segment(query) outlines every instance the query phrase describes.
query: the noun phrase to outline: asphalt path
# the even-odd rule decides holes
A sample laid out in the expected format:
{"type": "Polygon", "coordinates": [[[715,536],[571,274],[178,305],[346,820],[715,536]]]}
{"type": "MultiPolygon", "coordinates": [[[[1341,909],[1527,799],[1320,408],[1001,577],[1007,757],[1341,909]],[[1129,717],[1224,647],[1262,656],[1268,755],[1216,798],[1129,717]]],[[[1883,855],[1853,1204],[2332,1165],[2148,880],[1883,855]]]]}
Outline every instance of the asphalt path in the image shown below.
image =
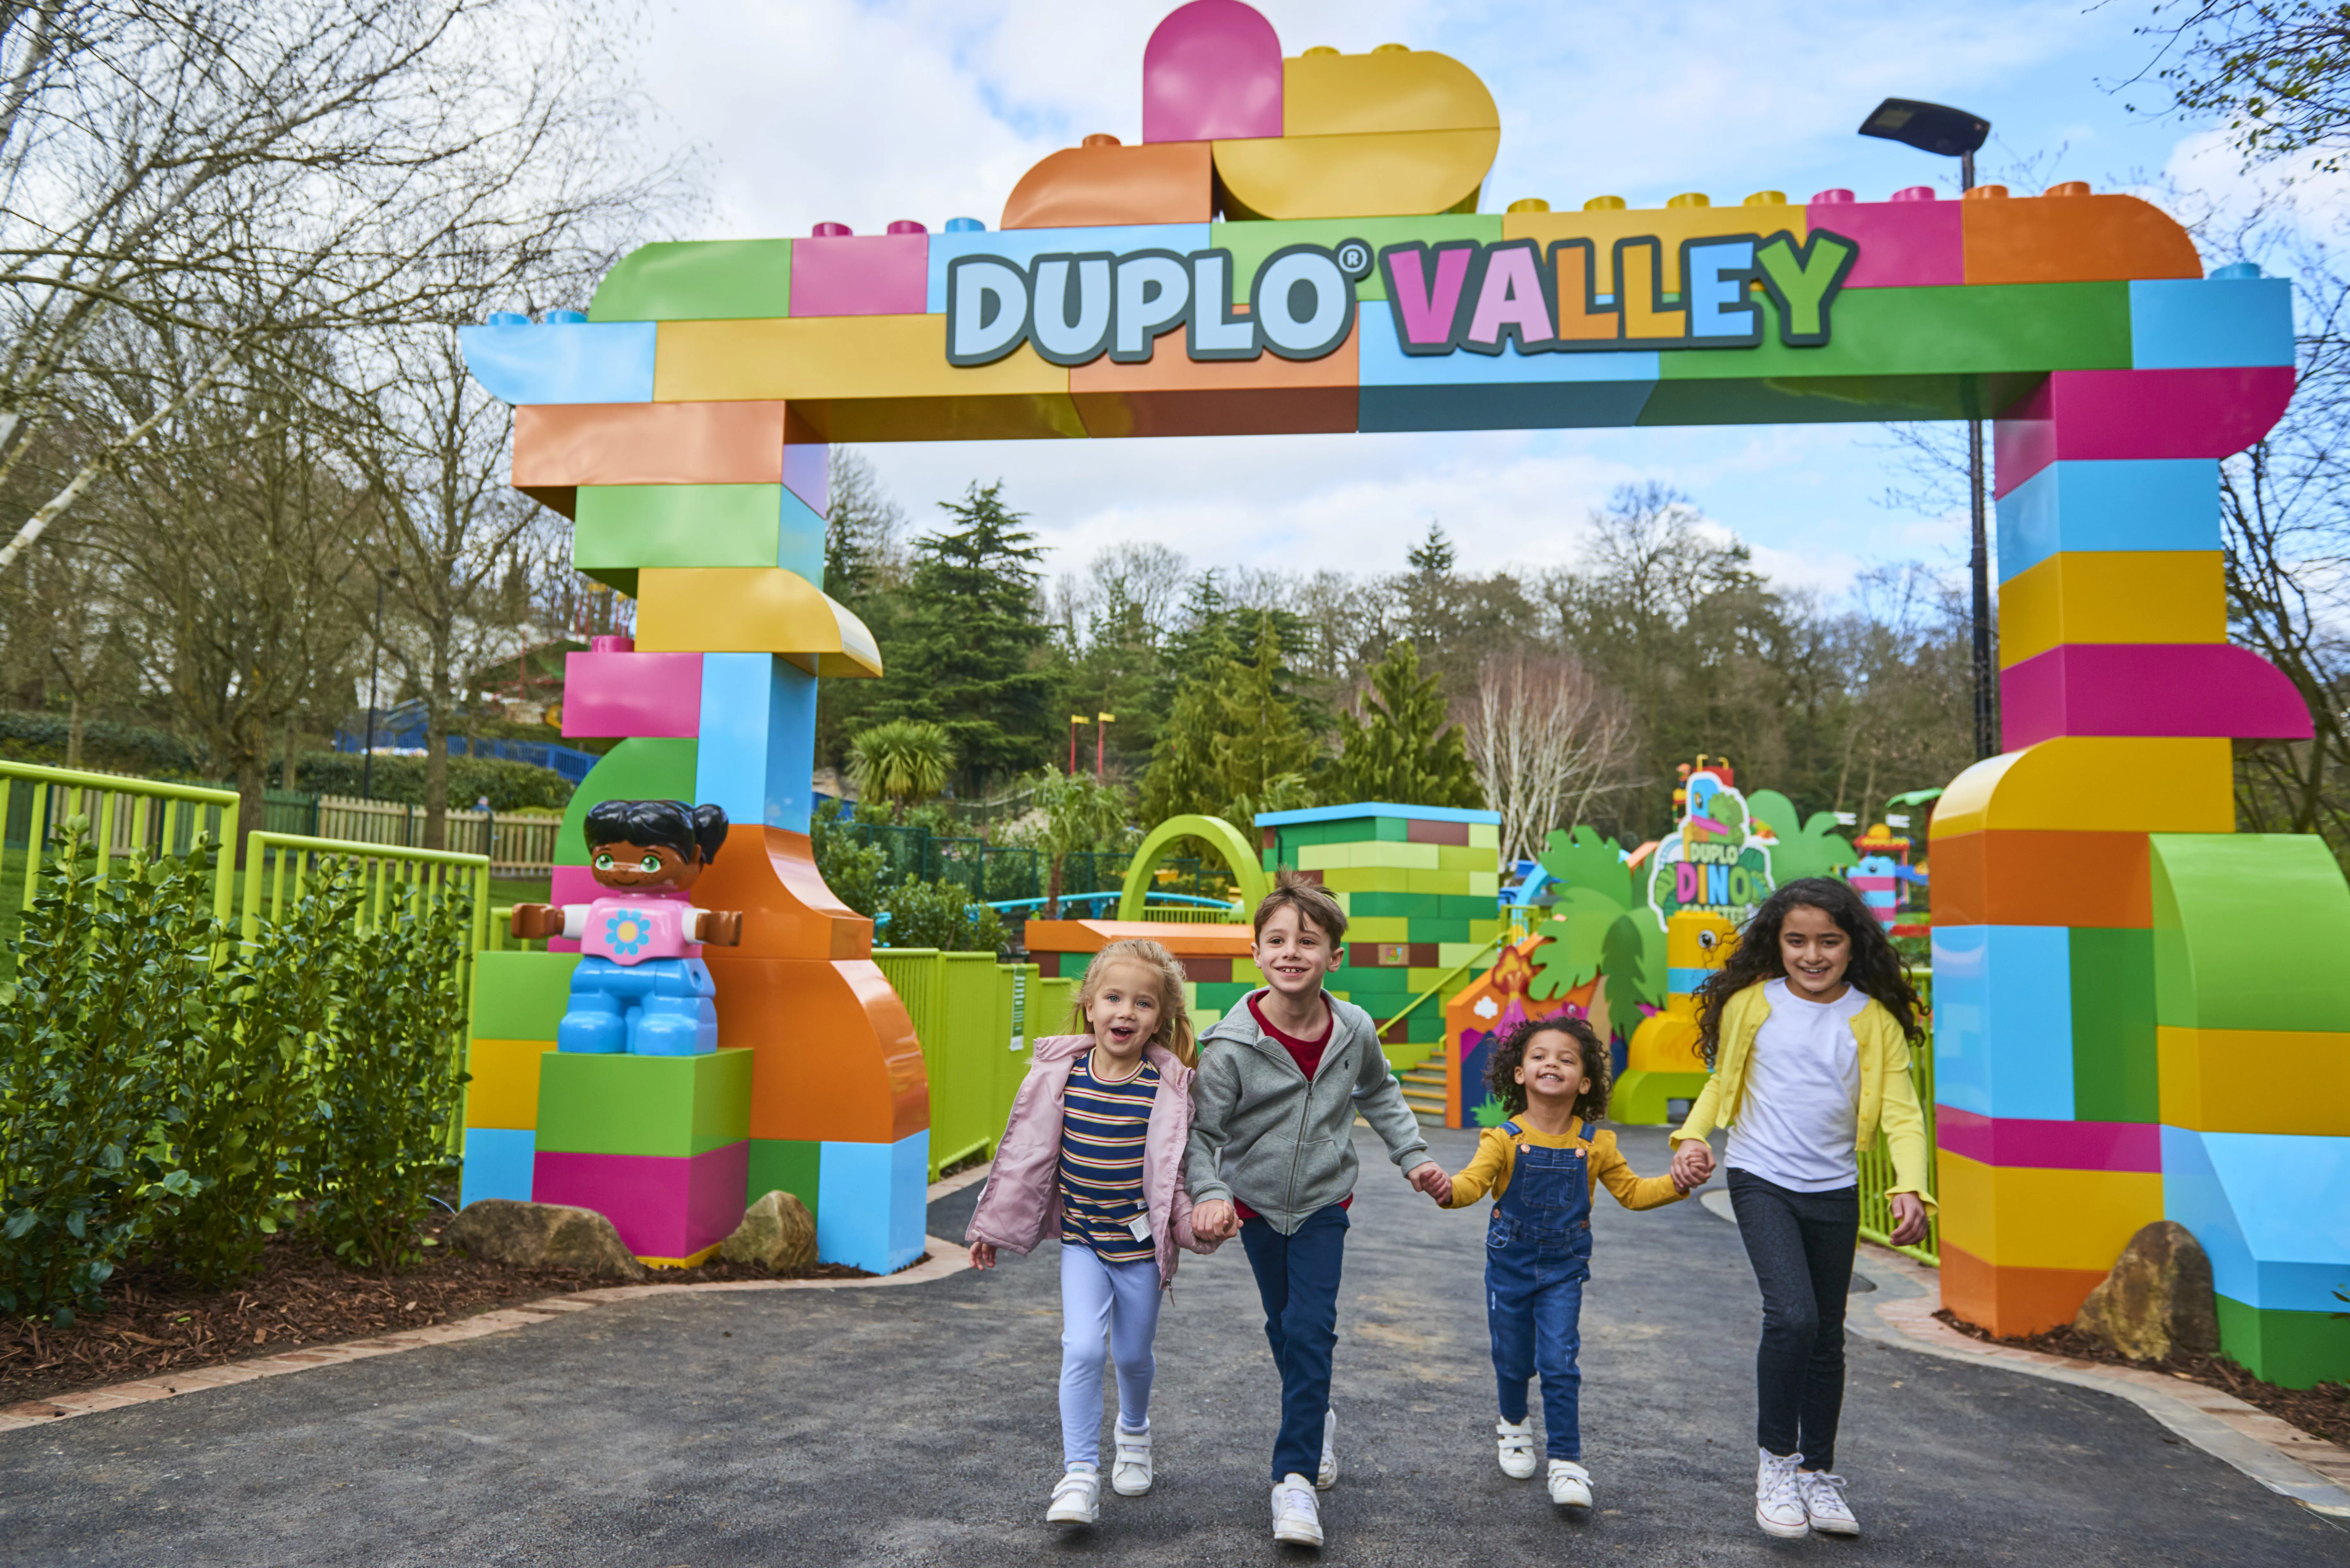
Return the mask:
{"type": "MultiPolygon", "coordinates": [[[[1049,1256],[896,1290],[677,1294],[595,1309],[515,1332],[265,1380],[0,1435],[0,1564],[530,1565],[696,1568],[739,1564],[1026,1564],[1067,1557],[1148,1564],[1314,1561],[1269,1541],[1266,1474],[1278,1394],[1245,1258],[1237,1244],[1186,1263],[1158,1336],[1157,1488],[1139,1501],[1105,1493],[1099,1526],[1065,1532],[1040,1522],[1057,1469],[1058,1276],[1049,1256]]],[[[2350,1535],[2176,1438],[2132,1405],[2097,1393],[1852,1339],[1840,1465],[1865,1532],[1859,1542],[1767,1540],[1752,1525],[1752,1363],[1761,1307],[1733,1227],[1691,1203],[1632,1216],[1601,1195],[1584,1325],[1584,1437],[1597,1506],[1586,1516],[1553,1509],[1539,1484],[1500,1475],[1481,1285],[1482,1210],[1450,1215],[1406,1187],[1360,1131],[1365,1173],[1348,1246],[1336,1388],[1344,1475],[1324,1503],[1328,1564],[1492,1564],[1569,1559],[1681,1563],[2228,1564],[2231,1568],[2350,1562],[2350,1535]]],[[[933,1205],[931,1233],[959,1238],[975,1189],[933,1205]]],[[[1662,1169],[1662,1137],[1637,1128],[1624,1137],[1638,1169],[1662,1169]]],[[[1450,1168],[1464,1163],[1474,1135],[1438,1132],[1431,1140],[1450,1168]]]]}

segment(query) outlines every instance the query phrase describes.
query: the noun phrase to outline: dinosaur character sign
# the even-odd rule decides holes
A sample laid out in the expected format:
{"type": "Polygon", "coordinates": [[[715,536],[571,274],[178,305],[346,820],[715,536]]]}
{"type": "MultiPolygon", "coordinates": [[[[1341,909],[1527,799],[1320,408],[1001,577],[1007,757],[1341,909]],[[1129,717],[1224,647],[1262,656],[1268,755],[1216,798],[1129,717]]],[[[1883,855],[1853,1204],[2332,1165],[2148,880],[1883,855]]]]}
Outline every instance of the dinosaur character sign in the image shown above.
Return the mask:
{"type": "Polygon", "coordinates": [[[1769,844],[1754,824],[1744,796],[1734,787],[1734,774],[1726,762],[1688,769],[1680,796],[1685,811],[1676,829],[1658,845],[1647,873],[1648,902],[1661,923],[1685,909],[1718,915],[1742,924],[1774,887],[1769,844]]]}

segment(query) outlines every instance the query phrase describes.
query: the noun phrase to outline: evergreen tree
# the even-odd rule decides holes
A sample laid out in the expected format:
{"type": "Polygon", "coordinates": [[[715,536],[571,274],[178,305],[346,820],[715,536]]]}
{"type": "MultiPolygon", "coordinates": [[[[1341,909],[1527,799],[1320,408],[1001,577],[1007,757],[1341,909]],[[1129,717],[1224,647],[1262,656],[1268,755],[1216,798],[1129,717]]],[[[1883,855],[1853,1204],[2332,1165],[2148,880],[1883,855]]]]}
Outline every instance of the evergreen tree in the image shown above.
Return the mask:
{"type": "Polygon", "coordinates": [[[1142,816],[1147,825],[1185,813],[1223,816],[1252,837],[1255,812],[1313,804],[1312,776],[1322,751],[1303,705],[1289,691],[1279,618],[1269,612],[1227,614],[1231,618],[1196,658],[1176,696],[1144,783],[1142,816]],[[1244,654],[1234,640],[1232,620],[1249,620],[1252,642],[1244,654]]]}
{"type": "Polygon", "coordinates": [[[1457,561],[1454,547],[1440,524],[1431,521],[1426,539],[1408,552],[1407,560],[1412,570],[1425,576],[1449,576],[1457,561]]]}
{"type": "Polygon", "coordinates": [[[1055,678],[1040,658],[1051,633],[1035,612],[1041,551],[1022,515],[1003,505],[1001,481],[983,488],[973,483],[960,502],[941,504],[952,524],[918,541],[916,564],[905,591],[898,649],[884,650],[889,671],[878,709],[881,716],[932,720],[945,729],[958,759],[965,796],[976,794],[988,776],[1017,772],[1045,760],[1057,731],[1051,703],[1055,678]]]}
{"type": "Polygon", "coordinates": [[[1371,690],[1360,700],[1364,716],[1341,715],[1342,750],[1336,767],[1336,783],[1344,800],[1480,809],[1483,805],[1460,727],[1448,722],[1439,676],[1420,674],[1418,652],[1411,641],[1398,642],[1370,672],[1371,690]]]}

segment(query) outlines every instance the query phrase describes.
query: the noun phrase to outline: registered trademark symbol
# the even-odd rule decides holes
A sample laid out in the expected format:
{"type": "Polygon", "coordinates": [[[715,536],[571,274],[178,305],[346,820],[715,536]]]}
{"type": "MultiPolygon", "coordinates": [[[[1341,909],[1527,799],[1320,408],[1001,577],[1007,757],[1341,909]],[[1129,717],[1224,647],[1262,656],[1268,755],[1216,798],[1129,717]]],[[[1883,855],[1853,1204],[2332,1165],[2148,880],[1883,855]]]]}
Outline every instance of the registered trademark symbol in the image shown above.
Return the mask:
{"type": "Polygon", "coordinates": [[[1335,252],[1335,259],[1341,272],[1353,279],[1359,280],[1368,275],[1372,269],[1373,260],[1371,249],[1366,242],[1359,240],[1348,240],[1341,243],[1335,252]]]}

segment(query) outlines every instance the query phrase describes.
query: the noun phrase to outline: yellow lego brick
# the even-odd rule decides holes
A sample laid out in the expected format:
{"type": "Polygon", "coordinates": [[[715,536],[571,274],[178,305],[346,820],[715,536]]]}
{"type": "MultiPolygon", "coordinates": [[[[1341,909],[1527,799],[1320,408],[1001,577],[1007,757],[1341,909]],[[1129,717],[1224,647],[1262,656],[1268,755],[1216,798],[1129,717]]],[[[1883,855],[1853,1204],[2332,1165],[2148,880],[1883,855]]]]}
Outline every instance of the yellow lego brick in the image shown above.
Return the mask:
{"type": "Polygon", "coordinates": [[[1351,864],[1357,867],[1407,870],[1417,869],[1433,870],[1440,867],[1442,846],[1389,841],[1368,840],[1358,842],[1349,846],[1354,853],[1351,864]]]}
{"type": "Polygon", "coordinates": [[[2003,669],[2062,644],[2220,643],[2226,640],[2225,595],[2220,551],[2069,551],[2052,556],[2006,581],[1999,591],[2000,657],[2003,669]]]}
{"type": "Polygon", "coordinates": [[[2164,1026],[2157,1028],[2160,1116],[2165,1123],[2199,1131],[2257,1133],[2350,1138],[2350,1034],[2327,1032],[2230,1030],[2164,1026]]]}
{"type": "Polygon", "coordinates": [[[1501,934],[1505,922],[1498,917],[1491,919],[1476,919],[1470,923],[1471,940],[1481,944],[1491,942],[1501,934]]]}
{"type": "MultiPolygon", "coordinates": [[[[1234,959],[1232,967],[1232,982],[1262,987],[1265,982],[1263,973],[1253,961],[1245,959],[1234,959]]],[[[1350,937],[1353,930],[1350,925],[1350,937]]]]}
{"type": "Polygon", "coordinates": [[[1499,826],[1487,824],[1471,824],[1469,827],[1470,846],[1473,847],[1492,850],[1498,855],[1499,846],[1499,826]]]}
{"type": "Polygon", "coordinates": [[[1224,1015],[1222,1011],[1195,1011],[1191,1014],[1195,1036],[1211,1027],[1224,1015]]]}
{"type": "MultiPolygon", "coordinates": [[[[1451,973],[1451,965],[1430,968],[1415,967],[1407,970],[1407,981],[1412,994],[1416,995],[1438,985],[1451,973]]],[[[1467,976],[1457,977],[1465,983],[1467,976]]],[[[1436,1004],[1431,1002],[1423,1005],[1431,1006],[1436,1004]]]]}
{"type": "Polygon", "coordinates": [[[465,1085],[465,1126],[478,1127],[525,1130],[536,1129],[538,1095],[539,1055],[556,1049],[553,1042],[476,1038],[469,1044],[465,1065],[472,1081],[465,1085]]]}
{"type": "Polygon", "coordinates": [[[1394,874],[1354,867],[1326,868],[1323,874],[1323,886],[1333,893],[1388,890],[1394,874]]]}
{"type": "Polygon", "coordinates": [[[2235,824],[2230,742],[2217,737],[2059,737],[1975,763],[1955,779],[1938,804],[1931,830],[1935,841],[1989,828],[2176,833],[2230,833],[2235,824]]]}
{"type": "Polygon", "coordinates": [[[1499,898],[1499,871],[1470,872],[1468,892],[1474,897],[1499,898]]]}
{"type": "Polygon", "coordinates": [[[1302,845],[1297,848],[1296,861],[1299,870],[1325,870],[1352,867],[1355,863],[1353,857],[1356,846],[1350,844],[1302,845]]]}
{"type": "Polygon", "coordinates": [[[1438,943],[1439,964],[1447,969],[1469,963],[1480,954],[1486,944],[1479,941],[1438,943]]]}
{"type": "Polygon", "coordinates": [[[1350,942],[1405,942],[1410,940],[1409,918],[1397,916],[1367,917],[1350,922],[1347,937],[1350,942]]]}
{"type": "Polygon", "coordinates": [[[1326,888],[1337,901],[1342,912],[1349,915],[1351,923],[1351,910],[1349,902],[1350,891],[1346,889],[1326,888]]]}
{"type": "Polygon", "coordinates": [[[1498,871],[1498,854],[1493,847],[1438,846],[1438,865],[1440,869],[1473,871],[1498,871]]]}
{"type": "Polygon", "coordinates": [[[1942,1240],[1984,1262],[2002,1266],[2074,1270],[2106,1270],[2139,1228],[2163,1217],[2162,1175],[2156,1172],[2126,1172],[1989,1166],[1944,1149],[1936,1158],[1942,1240]]]}
{"type": "MultiPolygon", "coordinates": [[[[1460,896],[1476,891],[1472,886],[1478,873],[1430,869],[1406,872],[1407,883],[1402,890],[1414,893],[1460,896]]],[[[1497,874],[1487,874],[1487,880],[1497,884],[1497,874]]]]}

